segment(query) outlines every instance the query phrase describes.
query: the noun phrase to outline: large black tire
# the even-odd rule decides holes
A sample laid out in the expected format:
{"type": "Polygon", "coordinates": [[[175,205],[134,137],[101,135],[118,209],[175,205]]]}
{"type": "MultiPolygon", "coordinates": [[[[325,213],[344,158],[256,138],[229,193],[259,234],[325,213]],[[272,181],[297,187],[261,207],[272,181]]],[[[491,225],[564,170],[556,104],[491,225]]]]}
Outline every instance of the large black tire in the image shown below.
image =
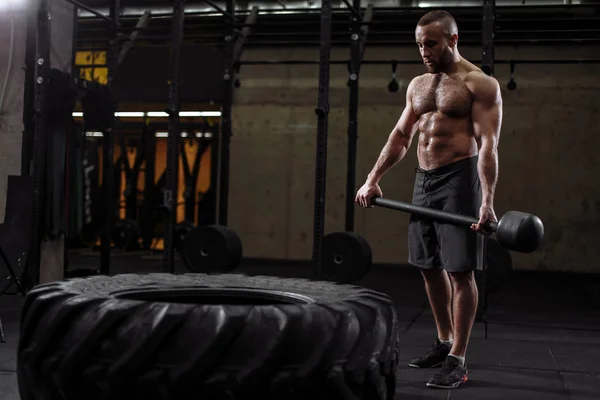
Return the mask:
{"type": "Polygon", "coordinates": [[[21,400],[220,399],[283,399],[308,400],[361,399],[392,400],[395,392],[395,372],[398,360],[399,333],[396,312],[388,296],[365,288],[326,282],[260,276],[187,274],[183,275],[158,274],[140,275],[129,274],[111,277],[101,276],[60,282],[38,286],[28,293],[23,309],[17,368],[21,400]]]}

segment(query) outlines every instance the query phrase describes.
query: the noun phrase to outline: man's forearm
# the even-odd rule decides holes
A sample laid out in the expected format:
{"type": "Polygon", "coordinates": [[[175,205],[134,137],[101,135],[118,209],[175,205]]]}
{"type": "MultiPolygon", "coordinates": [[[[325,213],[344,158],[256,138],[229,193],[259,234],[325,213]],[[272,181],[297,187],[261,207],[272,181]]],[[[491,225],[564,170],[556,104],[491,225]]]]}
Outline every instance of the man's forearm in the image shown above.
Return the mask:
{"type": "Polygon", "coordinates": [[[407,152],[408,146],[407,140],[400,134],[396,133],[392,133],[392,134],[385,145],[373,169],[368,175],[367,180],[373,183],[378,183],[384,174],[396,164],[403,159],[407,152]]]}
{"type": "Polygon", "coordinates": [[[482,190],[482,204],[484,205],[493,206],[496,186],[498,175],[498,155],[497,148],[490,148],[486,146],[483,146],[479,153],[478,164],[478,173],[482,190]]]}

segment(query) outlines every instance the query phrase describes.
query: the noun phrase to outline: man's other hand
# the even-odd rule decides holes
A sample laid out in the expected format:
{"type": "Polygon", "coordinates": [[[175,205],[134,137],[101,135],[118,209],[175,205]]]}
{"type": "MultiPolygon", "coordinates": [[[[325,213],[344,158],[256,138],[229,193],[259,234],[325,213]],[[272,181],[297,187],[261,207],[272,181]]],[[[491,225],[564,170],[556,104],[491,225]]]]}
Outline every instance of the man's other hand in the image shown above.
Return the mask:
{"type": "Polygon", "coordinates": [[[497,222],[497,220],[493,207],[489,205],[483,204],[480,209],[480,215],[478,223],[471,225],[471,229],[477,232],[488,234],[493,233],[486,229],[485,224],[489,222],[497,222]]]}
{"type": "Polygon", "coordinates": [[[374,197],[383,197],[382,191],[378,184],[367,181],[359,190],[357,193],[355,201],[363,208],[367,208],[371,207],[371,199],[374,197]]]}

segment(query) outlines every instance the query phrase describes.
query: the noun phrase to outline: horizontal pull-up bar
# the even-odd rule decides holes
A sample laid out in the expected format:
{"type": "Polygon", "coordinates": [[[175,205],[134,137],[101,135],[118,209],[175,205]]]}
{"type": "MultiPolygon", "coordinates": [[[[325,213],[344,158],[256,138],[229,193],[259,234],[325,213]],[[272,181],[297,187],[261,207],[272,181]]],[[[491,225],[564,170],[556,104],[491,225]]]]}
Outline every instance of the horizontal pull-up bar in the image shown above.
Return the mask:
{"type": "MultiPolygon", "coordinates": [[[[558,43],[562,44],[569,43],[596,43],[600,42],[600,38],[580,39],[530,39],[520,40],[512,38],[494,40],[496,44],[547,44],[558,43]]],[[[247,46],[259,44],[263,46],[303,46],[307,47],[319,46],[318,38],[315,40],[269,40],[265,38],[259,41],[249,42],[247,46]]],[[[200,35],[192,37],[186,35],[186,39],[195,40],[197,45],[214,46],[219,46],[223,45],[223,34],[214,33],[210,35],[200,35]]],[[[80,37],[75,40],[84,45],[78,45],[77,49],[81,51],[86,50],[99,50],[99,46],[106,46],[110,38],[82,38],[80,37]]],[[[371,39],[371,44],[401,46],[406,45],[415,46],[414,41],[409,41],[400,39],[396,40],[390,40],[378,39],[376,41],[371,39]]],[[[139,42],[150,39],[154,41],[153,46],[160,47],[170,46],[170,43],[158,43],[161,41],[169,40],[171,36],[157,37],[152,36],[151,38],[143,37],[138,38],[139,42]]],[[[331,44],[336,47],[347,46],[349,41],[347,38],[337,40],[333,38],[331,44]]],[[[481,40],[474,38],[470,40],[463,38],[462,43],[476,46],[480,46],[481,40]]]]}
{"type": "Polygon", "coordinates": [[[231,20],[235,20],[235,16],[231,14],[222,8],[214,2],[210,0],[204,0],[205,4],[206,3],[227,18],[231,20]]]}
{"type": "MultiPolygon", "coordinates": [[[[540,60],[526,59],[520,60],[494,60],[495,64],[600,64],[600,59],[563,59],[565,60],[554,59],[540,60]]],[[[248,60],[244,61],[240,61],[240,65],[314,65],[319,64],[319,60],[248,60]]],[[[399,64],[408,64],[419,65],[424,63],[420,60],[402,60],[390,59],[388,60],[362,60],[360,64],[386,65],[394,63],[399,64]]],[[[350,60],[331,60],[330,64],[341,64],[345,65],[350,63],[350,60]]],[[[482,61],[479,60],[470,62],[479,63],[482,61]]]]}
{"type": "Polygon", "coordinates": [[[115,25],[115,21],[111,18],[92,8],[76,0],[63,0],[69,3],[94,15],[115,25]]]}

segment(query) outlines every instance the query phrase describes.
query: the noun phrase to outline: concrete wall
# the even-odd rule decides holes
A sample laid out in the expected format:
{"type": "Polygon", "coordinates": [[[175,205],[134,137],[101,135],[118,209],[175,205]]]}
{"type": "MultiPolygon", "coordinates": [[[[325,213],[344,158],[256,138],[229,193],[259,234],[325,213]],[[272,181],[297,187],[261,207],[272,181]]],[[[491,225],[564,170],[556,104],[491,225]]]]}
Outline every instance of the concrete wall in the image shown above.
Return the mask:
{"type": "MultiPolygon", "coordinates": [[[[23,111],[25,76],[25,63],[27,28],[27,20],[26,11],[23,5],[16,6],[9,8],[0,8],[0,98],[6,81],[6,89],[4,93],[4,99],[0,111],[0,220],[4,220],[6,188],[8,175],[19,175],[21,171],[21,151],[23,131],[23,111]]],[[[51,67],[66,71],[70,71],[72,48],[73,6],[65,2],[50,2],[52,38],[51,53],[51,67]]]]}
{"type": "Polygon", "coordinates": [[[21,144],[23,125],[22,121],[24,81],[25,75],[24,65],[25,61],[26,21],[24,12],[7,13],[3,11],[0,15],[0,99],[5,86],[4,97],[0,112],[0,221],[4,219],[5,209],[5,200],[8,175],[20,174],[21,166],[21,144]],[[12,58],[11,55],[11,30],[12,34],[12,58]]]}
{"type": "MultiPolygon", "coordinates": [[[[513,92],[505,89],[509,74],[509,65],[496,65],[496,76],[503,87],[504,119],[500,144],[500,173],[495,208],[499,216],[512,209],[535,213],[545,222],[546,239],[541,251],[528,255],[512,253],[516,269],[600,272],[600,247],[596,243],[600,206],[600,190],[595,176],[600,167],[597,151],[600,145],[600,129],[597,65],[517,65],[515,77],[519,88],[513,92]]],[[[243,237],[245,256],[305,260],[311,258],[314,202],[314,179],[318,66],[243,66],[241,73],[241,88],[237,90],[234,107],[229,215],[231,225],[243,237]]],[[[358,176],[357,187],[363,183],[404,106],[406,86],[412,77],[425,71],[421,66],[398,65],[397,77],[401,88],[397,93],[388,93],[387,88],[391,75],[391,66],[365,65],[362,71],[360,85],[358,176]]],[[[331,109],[329,117],[329,148],[326,210],[326,232],[344,229],[344,214],[347,112],[348,98],[346,66],[333,66],[331,70],[331,109]]],[[[364,210],[356,207],[356,230],[368,239],[373,249],[375,262],[397,264],[407,262],[407,215],[382,209],[364,210]]],[[[497,59],[591,58],[600,56],[597,46],[540,46],[497,47],[497,59]]],[[[381,186],[386,197],[410,202],[414,175],[413,167],[418,166],[414,144],[405,160],[384,177],[381,186]]],[[[318,49],[286,49],[282,50],[246,50],[243,59],[318,59],[318,49]]],[[[417,48],[367,48],[366,59],[418,59],[417,48]]],[[[481,48],[459,48],[468,59],[481,59],[481,48]]],[[[331,59],[348,59],[348,49],[334,49],[331,59]]]]}

